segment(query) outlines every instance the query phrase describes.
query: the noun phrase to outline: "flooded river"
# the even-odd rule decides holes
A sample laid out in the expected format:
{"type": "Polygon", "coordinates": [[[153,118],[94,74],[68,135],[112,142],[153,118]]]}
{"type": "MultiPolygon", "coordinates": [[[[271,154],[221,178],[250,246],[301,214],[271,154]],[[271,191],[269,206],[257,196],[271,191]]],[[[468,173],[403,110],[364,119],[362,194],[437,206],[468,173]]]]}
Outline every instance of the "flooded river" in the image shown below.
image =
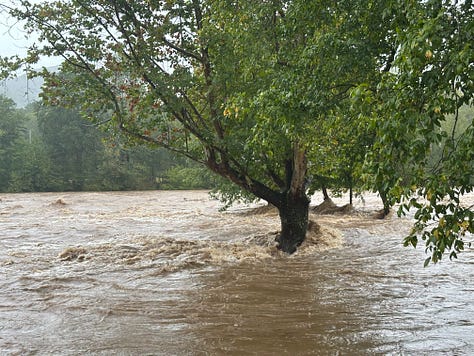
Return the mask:
{"type": "Polygon", "coordinates": [[[456,261],[423,268],[424,249],[402,248],[402,238],[409,228],[409,220],[394,217],[378,221],[365,212],[376,208],[377,198],[368,196],[364,204],[358,201],[358,213],[314,217],[321,226],[322,240],[311,239],[295,255],[288,257],[275,250],[272,239],[279,226],[278,217],[271,213],[253,215],[246,206],[236,207],[227,212],[219,212],[220,203],[208,198],[207,192],[157,192],[0,194],[0,355],[85,354],[112,355],[298,355],[437,354],[474,355],[474,322],[473,293],[474,253],[468,250],[456,261]]]}

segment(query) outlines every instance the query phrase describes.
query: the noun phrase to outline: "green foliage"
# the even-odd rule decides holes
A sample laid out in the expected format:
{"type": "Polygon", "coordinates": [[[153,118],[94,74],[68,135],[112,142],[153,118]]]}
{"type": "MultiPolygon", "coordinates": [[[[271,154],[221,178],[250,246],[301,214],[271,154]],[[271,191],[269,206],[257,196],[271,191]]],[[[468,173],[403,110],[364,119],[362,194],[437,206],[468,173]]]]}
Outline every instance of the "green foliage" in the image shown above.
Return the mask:
{"type": "Polygon", "coordinates": [[[10,167],[11,171],[7,191],[12,192],[33,192],[54,190],[51,180],[52,170],[52,162],[43,143],[36,137],[30,141],[28,140],[23,140],[16,145],[14,156],[14,164],[10,167]]]}
{"type": "MultiPolygon", "coordinates": [[[[92,121],[101,123],[112,130],[119,130],[131,139],[142,140],[181,154],[206,166],[244,190],[277,205],[290,188],[303,192],[307,176],[332,176],[338,186],[352,185],[358,178],[368,130],[359,123],[357,113],[351,112],[348,102],[352,89],[363,83],[376,84],[394,49],[391,42],[393,14],[379,16],[387,12],[385,3],[377,1],[358,1],[339,3],[327,0],[309,1],[249,1],[229,2],[205,0],[197,1],[136,2],[100,1],[53,1],[30,5],[25,1],[11,13],[27,21],[28,30],[39,32],[45,44],[31,49],[27,61],[33,61],[43,55],[59,55],[65,59],[60,73],[42,73],[46,78],[45,101],[73,106],[79,105],[92,121]],[[107,112],[113,112],[112,119],[105,122],[100,119],[107,112]],[[311,158],[310,168],[302,163],[311,158]]],[[[233,187],[229,196],[238,194],[233,187]]]]}
{"type": "Polygon", "coordinates": [[[19,192],[47,191],[116,190],[171,189],[211,188],[211,181],[200,175],[201,179],[183,179],[198,173],[191,167],[187,173],[187,163],[160,149],[154,149],[144,146],[125,146],[114,139],[108,137],[95,126],[81,117],[77,111],[45,106],[36,103],[31,105],[25,110],[16,109],[10,100],[0,97],[0,113],[0,124],[3,134],[0,140],[0,146],[4,155],[0,156],[0,173],[2,177],[0,191],[19,192]],[[171,179],[166,186],[159,185],[156,178],[169,175],[171,179]],[[181,172],[181,178],[173,176],[171,166],[177,172],[181,172]]]}
{"type": "Polygon", "coordinates": [[[24,134],[26,117],[22,113],[21,111],[16,110],[15,105],[13,101],[2,96],[0,96],[0,190],[7,190],[16,158],[16,148],[24,134]]]}
{"type": "Polygon", "coordinates": [[[474,130],[472,126],[472,116],[462,114],[472,110],[474,91],[474,49],[471,44],[474,33],[474,9],[470,1],[458,3],[431,1],[423,2],[405,1],[406,26],[397,30],[398,51],[392,71],[386,73],[375,96],[370,100],[379,100],[379,113],[383,113],[391,120],[377,120],[375,124],[378,135],[371,158],[371,166],[376,181],[385,185],[390,194],[392,202],[402,202],[400,213],[404,213],[410,208],[414,208],[416,222],[413,230],[405,240],[405,245],[417,245],[421,237],[431,255],[425,262],[438,262],[447,251],[452,258],[464,249],[464,235],[473,232],[473,215],[471,207],[463,206],[462,195],[473,190],[474,158],[474,130]]]}
{"type": "MultiPolygon", "coordinates": [[[[132,2],[95,0],[79,1],[51,1],[32,4],[21,0],[11,13],[25,22],[27,30],[39,32],[42,44],[31,48],[26,59],[2,59],[2,66],[13,70],[26,63],[31,67],[42,55],[62,56],[64,61],[58,73],[43,72],[46,82],[43,98],[48,103],[76,107],[92,122],[103,127],[129,143],[144,142],[182,155],[205,166],[234,185],[217,185],[223,189],[220,196],[228,201],[258,197],[282,209],[295,202],[306,202],[308,183],[313,177],[313,189],[329,182],[333,188],[369,188],[380,192],[386,206],[402,202],[401,214],[411,207],[417,210],[415,228],[405,242],[414,246],[421,236],[432,255],[430,261],[438,261],[445,252],[451,251],[453,256],[463,248],[463,235],[474,230],[471,209],[462,206],[460,195],[473,189],[474,131],[471,118],[463,119],[461,109],[473,105],[474,78],[474,10],[471,2],[367,0],[337,2],[326,0],[218,1],[212,0],[136,1],[132,2]]],[[[178,184],[198,175],[193,171],[174,169],[167,173],[178,184]]],[[[123,170],[107,176],[123,188],[131,186],[123,170]]],[[[75,162],[82,162],[78,153],[82,142],[75,142],[76,149],[67,153],[59,148],[53,158],[76,155],[75,162]]],[[[87,130],[70,127],[68,131],[93,142],[87,130]]],[[[109,161],[103,160],[92,165],[112,173],[109,161]]],[[[51,120],[54,133],[62,130],[51,120]]],[[[75,182],[79,188],[86,185],[85,180],[75,182]]],[[[72,176],[80,178],[80,168],[72,176]]],[[[68,171],[78,167],[65,165],[68,171]]]]}
{"type": "Polygon", "coordinates": [[[100,163],[105,158],[101,157],[102,149],[101,136],[100,132],[87,122],[81,118],[77,112],[57,108],[41,106],[37,106],[37,117],[40,133],[51,161],[53,168],[51,174],[54,177],[51,188],[53,190],[71,190],[76,191],[87,190],[87,179],[95,176],[91,173],[98,173],[96,170],[100,163]]]}
{"type": "Polygon", "coordinates": [[[215,186],[216,177],[212,175],[212,173],[200,166],[192,165],[188,167],[180,166],[173,167],[166,171],[161,179],[159,186],[162,189],[208,189],[211,187],[215,186]]]}

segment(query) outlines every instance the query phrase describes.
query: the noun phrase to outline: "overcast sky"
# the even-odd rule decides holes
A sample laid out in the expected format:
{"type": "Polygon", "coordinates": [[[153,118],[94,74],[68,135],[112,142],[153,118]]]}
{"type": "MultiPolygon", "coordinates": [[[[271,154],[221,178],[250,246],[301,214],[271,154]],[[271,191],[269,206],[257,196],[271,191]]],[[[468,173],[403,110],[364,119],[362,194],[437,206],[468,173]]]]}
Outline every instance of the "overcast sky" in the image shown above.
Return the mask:
{"type": "MultiPolygon", "coordinates": [[[[31,45],[37,40],[37,36],[30,36],[26,39],[26,33],[23,31],[21,23],[18,23],[16,19],[11,18],[7,13],[0,11],[0,57],[16,55],[22,56],[26,55],[27,47],[31,45]]],[[[57,58],[45,58],[40,61],[39,66],[54,66],[59,64],[60,60],[57,58]]]]}
{"type": "Polygon", "coordinates": [[[18,54],[26,54],[26,47],[29,41],[26,40],[23,32],[22,34],[21,27],[16,22],[16,20],[11,18],[5,12],[0,12],[0,51],[2,56],[8,56],[18,54]]]}

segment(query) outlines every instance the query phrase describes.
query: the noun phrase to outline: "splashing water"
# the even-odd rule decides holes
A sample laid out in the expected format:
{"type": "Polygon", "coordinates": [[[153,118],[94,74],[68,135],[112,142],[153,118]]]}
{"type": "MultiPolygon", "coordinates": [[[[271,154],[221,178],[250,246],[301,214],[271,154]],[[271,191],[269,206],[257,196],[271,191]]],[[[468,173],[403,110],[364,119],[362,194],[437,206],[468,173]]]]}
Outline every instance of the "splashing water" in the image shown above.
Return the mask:
{"type": "Polygon", "coordinates": [[[319,226],[310,232],[304,245],[291,257],[276,251],[274,239],[279,228],[278,216],[273,212],[257,213],[248,207],[240,206],[224,213],[218,211],[219,203],[209,199],[205,191],[166,192],[5,194],[0,197],[0,350],[5,354],[234,354],[417,354],[432,353],[469,354],[474,352],[474,342],[468,337],[474,330],[474,313],[470,305],[473,288],[469,287],[474,261],[472,251],[468,250],[455,262],[446,262],[423,269],[424,251],[401,248],[402,238],[411,225],[409,219],[374,220],[368,212],[381,207],[376,196],[369,196],[350,213],[312,216],[319,226]]]}

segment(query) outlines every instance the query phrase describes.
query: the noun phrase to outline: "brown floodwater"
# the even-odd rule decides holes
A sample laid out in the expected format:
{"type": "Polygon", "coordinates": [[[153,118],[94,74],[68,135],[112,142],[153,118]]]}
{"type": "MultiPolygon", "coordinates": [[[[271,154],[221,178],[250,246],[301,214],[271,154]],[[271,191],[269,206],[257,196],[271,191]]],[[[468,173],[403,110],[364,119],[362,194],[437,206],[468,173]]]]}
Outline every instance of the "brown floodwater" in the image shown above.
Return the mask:
{"type": "Polygon", "coordinates": [[[165,355],[291,355],[443,354],[468,355],[474,353],[474,309],[471,305],[473,294],[474,253],[469,249],[457,260],[423,268],[424,249],[402,248],[402,238],[410,227],[410,219],[393,217],[383,220],[374,219],[368,212],[378,207],[379,201],[373,195],[358,203],[358,211],[350,214],[312,217],[321,225],[321,238],[312,237],[296,254],[289,257],[276,252],[272,239],[279,224],[277,216],[272,213],[253,215],[248,207],[238,206],[227,212],[218,212],[220,204],[201,191],[168,192],[0,194],[0,355],[78,354],[165,355]]]}

